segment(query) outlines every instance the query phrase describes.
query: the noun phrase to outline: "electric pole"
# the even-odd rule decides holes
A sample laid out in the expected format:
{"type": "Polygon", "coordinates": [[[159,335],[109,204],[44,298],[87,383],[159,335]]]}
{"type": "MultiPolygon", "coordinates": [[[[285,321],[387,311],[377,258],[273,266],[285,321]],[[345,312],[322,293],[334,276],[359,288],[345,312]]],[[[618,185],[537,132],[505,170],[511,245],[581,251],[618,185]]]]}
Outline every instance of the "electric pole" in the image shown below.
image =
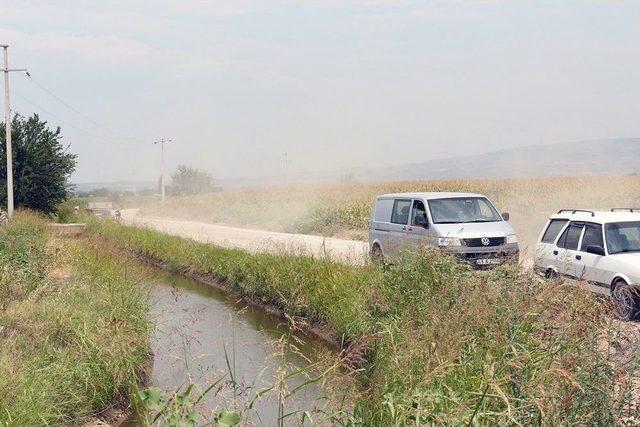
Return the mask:
{"type": "Polygon", "coordinates": [[[172,140],[170,139],[165,139],[163,138],[159,141],[155,141],[154,144],[160,144],[161,148],[161,171],[160,175],[161,197],[161,203],[165,203],[165,196],[164,163],[164,146],[165,142],[172,142],[172,140]]]}
{"type": "Polygon", "coordinates": [[[2,70],[4,72],[5,94],[5,120],[6,142],[7,175],[7,214],[10,219],[12,217],[14,209],[13,184],[12,146],[11,133],[11,113],[10,106],[9,83],[9,72],[20,71],[26,72],[26,69],[9,69],[8,62],[8,45],[2,44],[4,61],[4,66],[2,70]]]}

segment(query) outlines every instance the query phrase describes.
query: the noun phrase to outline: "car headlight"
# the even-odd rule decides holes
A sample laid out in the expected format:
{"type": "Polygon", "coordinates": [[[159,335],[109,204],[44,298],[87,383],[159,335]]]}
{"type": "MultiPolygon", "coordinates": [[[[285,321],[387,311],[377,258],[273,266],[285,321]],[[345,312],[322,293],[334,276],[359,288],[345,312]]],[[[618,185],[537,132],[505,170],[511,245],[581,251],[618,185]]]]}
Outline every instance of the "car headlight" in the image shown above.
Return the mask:
{"type": "Polygon", "coordinates": [[[515,234],[511,234],[506,236],[506,244],[514,244],[518,242],[517,237],[515,234]]]}
{"type": "Polygon", "coordinates": [[[442,247],[457,246],[462,246],[462,240],[456,237],[439,237],[438,240],[438,245],[442,247]]]}

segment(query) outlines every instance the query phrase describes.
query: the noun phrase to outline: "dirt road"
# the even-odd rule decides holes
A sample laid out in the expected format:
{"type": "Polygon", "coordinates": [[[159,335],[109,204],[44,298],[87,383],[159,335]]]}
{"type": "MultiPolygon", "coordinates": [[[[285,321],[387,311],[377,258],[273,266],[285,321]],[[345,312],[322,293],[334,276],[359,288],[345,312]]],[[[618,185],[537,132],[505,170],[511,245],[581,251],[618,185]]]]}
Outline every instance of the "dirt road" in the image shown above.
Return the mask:
{"type": "Polygon", "coordinates": [[[173,235],[192,239],[201,242],[232,248],[244,249],[253,252],[285,253],[304,254],[320,257],[326,256],[334,260],[354,264],[363,264],[367,258],[368,246],[366,242],[299,234],[293,234],[237,228],[221,225],[149,216],[139,216],[136,209],[121,210],[122,221],[127,224],[147,227],[173,235]]]}

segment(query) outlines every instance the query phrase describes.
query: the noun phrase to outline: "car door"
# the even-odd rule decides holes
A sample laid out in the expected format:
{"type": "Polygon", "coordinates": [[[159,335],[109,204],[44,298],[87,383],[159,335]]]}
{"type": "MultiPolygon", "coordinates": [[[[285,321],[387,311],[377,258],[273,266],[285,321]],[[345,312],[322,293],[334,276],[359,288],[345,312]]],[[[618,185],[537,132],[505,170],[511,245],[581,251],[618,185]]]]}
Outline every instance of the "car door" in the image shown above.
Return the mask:
{"type": "Polygon", "coordinates": [[[576,261],[580,260],[576,257],[579,256],[578,248],[584,228],[584,223],[572,221],[562,234],[557,243],[557,257],[554,264],[560,274],[572,279],[576,279],[577,275],[576,261]]]}
{"type": "Polygon", "coordinates": [[[399,256],[406,246],[407,229],[409,222],[412,199],[395,199],[392,210],[392,214],[389,229],[389,233],[387,252],[390,256],[395,257],[399,256]]]}
{"type": "Polygon", "coordinates": [[[598,246],[604,248],[603,230],[601,224],[591,223],[586,222],[584,226],[584,232],[581,240],[579,252],[575,256],[575,263],[576,271],[575,275],[577,279],[588,283],[590,289],[595,292],[605,294],[609,294],[609,283],[605,280],[606,272],[604,266],[604,255],[595,254],[587,252],[587,246],[598,246]]]}
{"type": "Polygon", "coordinates": [[[421,249],[429,244],[429,226],[426,208],[424,201],[417,199],[413,199],[409,225],[407,228],[407,246],[413,249],[421,249]]]}

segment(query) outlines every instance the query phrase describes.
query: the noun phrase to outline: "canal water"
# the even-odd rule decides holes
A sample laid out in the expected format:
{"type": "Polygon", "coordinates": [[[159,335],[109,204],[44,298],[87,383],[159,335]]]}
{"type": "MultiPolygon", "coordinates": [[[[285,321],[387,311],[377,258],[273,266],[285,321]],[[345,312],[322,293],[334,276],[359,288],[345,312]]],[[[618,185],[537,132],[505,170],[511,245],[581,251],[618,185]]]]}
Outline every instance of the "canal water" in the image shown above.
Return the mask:
{"type": "MultiPolygon", "coordinates": [[[[243,424],[273,426],[278,424],[279,414],[325,408],[326,402],[321,384],[317,382],[305,386],[284,401],[284,411],[280,410],[278,393],[271,391],[256,401],[251,410],[245,408],[260,390],[279,384],[290,390],[314,377],[318,372],[320,358],[330,357],[333,351],[329,346],[306,335],[292,333],[281,319],[250,306],[214,288],[184,277],[157,271],[151,276],[151,315],[157,327],[152,344],[154,356],[150,386],[165,390],[168,395],[180,389],[184,390],[189,382],[195,383],[194,396],[215,382],[220,381],[206,396],[198,406],[199,424],[206,424],[222,408],[244,412],[243,424]],[[278,380],[297,370],[308,370],[310,374],[301,373],[282,382],[278,380]]],[[[302,413],[285,417],[285,425],[298,425],[302,413]]],[[[132,418],[126,425],[138,424],[132,418]]]]}

